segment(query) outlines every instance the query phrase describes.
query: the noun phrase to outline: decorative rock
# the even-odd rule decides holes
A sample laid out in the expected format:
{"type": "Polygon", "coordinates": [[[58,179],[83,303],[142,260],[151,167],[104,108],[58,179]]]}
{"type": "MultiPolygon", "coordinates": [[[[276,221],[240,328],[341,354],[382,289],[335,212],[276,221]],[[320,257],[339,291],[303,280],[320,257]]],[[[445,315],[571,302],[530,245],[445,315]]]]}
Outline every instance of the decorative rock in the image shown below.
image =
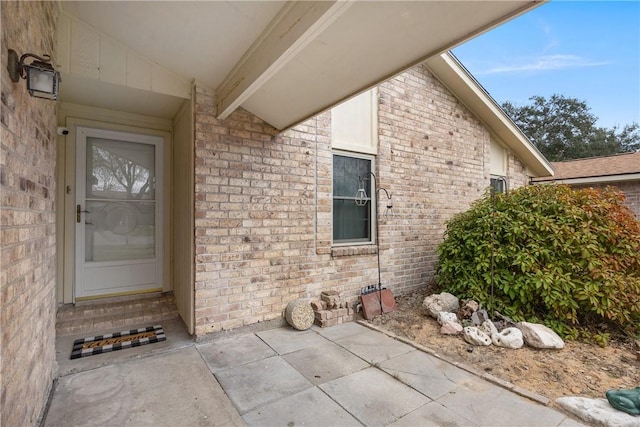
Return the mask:
{"type": "Polygon", "coordinates": [[[485,309],[479,309],[473,313],[471,317],[472,321],[473,324],[477,326],[481,325],[484,321],[490,319],[485,309]]]}
{"type": "Polygon", "coordinates": [[[314,319],[314,312],[309,302],[302,300],[297,300],[289,302],[285,310],[285,317],[289,325],[298,330],[307,330],[313,325],[314,319]]]}
{"type": "Polygon", "coordinates": [[[464,327],[463,332],[464,340],[468,343],[474,345],[483,346],[487,346],[491,345],[491,338],[477,327],[464,327]]]}
{"type": "Polygon", "coordinates": [[[583,421],[595,426],[610,427],[638,427],[638,419],[615,409],[603,398],[596,399],[581,397],[561,397],[555,400],[557,404],[583,421]]]}
{"type": "Polygon", "coordinates": [[[626,389],[608,390],[605,394],[608,401],[612,407],[631,415],[640,415],[640,386],[633,389],[626,389]]]}
{"type": "Polygon", "coordinates": [[[446,335],[456,335],[460,334],[463,330],[463,328],[461,324],[457,322],[453,321],[444,321],[440,329],[440,333],[446,335]]]}
{"type": "Polygon", "coordinates": [[[509,348],[518,349],[524,345],[523,336],[522,332],[516,328],[507,328],[499,332],[495,333],[491,335],[491,339],[493,344],[497,346],[509,348]]]}
{"type": "Polygon", "coordinates": [[[479,303],[473,300],[462,300],[460,306],[458,313],[458,317],[461,319],[466,319],[471,318],[474,312],[476,312],[479,308],[479,303]]]}
{"type": "Polygon", "coordinates": [[[442,325],[446,322],[456,322],[457,324],[458,320],[457,316],[455,313],[442,311],[443,312],[439,312],[437,316],[437,320],[440,325],[442,325]]]}
{"type": "Polygon", "coordinates": [[[458,298],[453,295],[449,293],[444,292],[439,294],[433,294],[425,298],[423,302],[423,306],[426,307],[429,313],[432,318],[437,318],[439,312],[445,311],[446,312],[456,312],[459,308],[459,302],[458,298]]]}
{"type": "Polygon", "coordinates": [[[510,322],[503,320],[495,320],[497,321],[493,321],[494,325],[497,329],[499,331],[501,331],[507,328],[516,328],[516,323],[510,322]]]}
{"type": "Polygon", "coordinates": [[[521,331],[523,335],[525,343],[533,348],[546,349],[560,349],[564,348],[564,341],[554,332],[549,328],[541,324],[537,324],[526,322],[520,322],[516,325],[521,331]]]}
{"type": "Polygon", "coordinates": [[[486,334],[491,337],[493,334],[497,334],[498,330],[490,319],[488,319],[481,323],[480,330],[481,330],[486,334]]]}

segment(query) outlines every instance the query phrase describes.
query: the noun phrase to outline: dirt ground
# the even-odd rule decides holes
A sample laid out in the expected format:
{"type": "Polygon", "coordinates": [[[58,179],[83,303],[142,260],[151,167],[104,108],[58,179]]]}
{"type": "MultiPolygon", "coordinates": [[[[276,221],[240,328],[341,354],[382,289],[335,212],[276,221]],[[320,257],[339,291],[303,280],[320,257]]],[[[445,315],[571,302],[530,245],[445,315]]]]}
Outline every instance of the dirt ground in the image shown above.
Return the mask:
{"type": "Polygon", "coordinates": [[[403,337],[457,361],[462,362],[553,400],[562,396],[577,396],[599,398],[604,398],[608,389],[640,387],[640,363],[637,359],[633,343],[610,343],[605,349],[595,344],[588,344],[572,341],[566,341],[563,350],[538,350],[526,346],[516,350],[494,346],[482,347],[468,345],[461,336],[449,336],[438,333],[440,326],[435,319],[431,318],[422,304],[425,297],[432,293],[428,289],[405,296],[396,297],[397,311],[379,316],[370,321],[376,326],[403,337]]]}

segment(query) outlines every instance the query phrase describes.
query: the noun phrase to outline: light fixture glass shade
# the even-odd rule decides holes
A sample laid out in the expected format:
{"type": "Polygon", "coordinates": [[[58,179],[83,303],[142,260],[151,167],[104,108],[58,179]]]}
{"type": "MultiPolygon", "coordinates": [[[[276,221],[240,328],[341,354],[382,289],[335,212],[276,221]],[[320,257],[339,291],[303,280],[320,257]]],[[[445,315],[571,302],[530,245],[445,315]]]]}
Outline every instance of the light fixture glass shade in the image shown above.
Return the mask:
{"type": "Polygon", "coordinates": [[[32,64],[24,66],[26,73],[27,87],[28,91],[31,96],[53,100],[57,100],[59,77],[59,72],[55,71],[52,67],[46,64],[35,61],[32,64]]]}
{"type": "Polygon", "coordinates": [[[365,206],[367,203],[369,199],[364,188],[359,188],[356,194],[355,198],[355,202],[357,206],[365,206]]]}

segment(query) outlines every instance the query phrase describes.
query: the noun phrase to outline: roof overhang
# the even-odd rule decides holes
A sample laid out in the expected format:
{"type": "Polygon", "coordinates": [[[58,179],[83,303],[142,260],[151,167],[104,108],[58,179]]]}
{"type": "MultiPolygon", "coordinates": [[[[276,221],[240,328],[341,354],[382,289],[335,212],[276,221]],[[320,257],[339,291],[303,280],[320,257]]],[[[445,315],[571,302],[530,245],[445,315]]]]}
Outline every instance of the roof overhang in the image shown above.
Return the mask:
{"type": "MultiPolygon", "coordinates": [[[[540,0],[517,0],[497,1],[471,0],[467,1],[299,1],[282,2],[206,1],[162,1],[142,2],[120,1],[62,1],[64,11],[83,24],[77,26],[93,36],[71,40],[70,65],[63,84],[72,84],[75,57],[79,60],[77,69],[80,77],[94,74],[100,75],[106,70],[98,63],[108,51],[90,46],[109,39],[108,46],[121,52],[122,66],[130,67],[128,58],[140,56],[138,63],[150,69],[163,71],[164,75],[176,74],[174,80],[195,81],[215,91],[218,117],[224,118],[240,106],[279,129],[288,128],[386,80],[431,56],[436,55],[541,4],[540,0]]],[[[98,99],[88,88],[83,100],[97,107],[98,99]]],[[[141,80],[134,85],[145,85],[147,80],[141,80]]],[[[84,102],[78,93],[75,102],[84,102]]],[[[122,78],[129,79],[128,69],[122,78]]],[[[123,101],[123,108],[131,108],[123,101]]]]}
{"type": "Polygon", "coordinates": [[[552,166],[549,162],[506,114],[502,109],[462,65],[450,51],[427,59],[425,63],[438,79],[445,86],[484,123],[488,126],[492,133],[496,135],[528,168],[536,177],[553,175],[554,171],[552,166]]]}
{"type": "Polygon", "coordinates": [[[287,128],[319,113],[356,94],[368,89],[424,60],[529,10],[542,3],[531,1],[385,1],[379,2],[358,1],[354,2],[301,2],[289,3],[267,29],[218,88],[218,113],[225,118],[236,106],[241,106],[279,129],[287,128]]]}

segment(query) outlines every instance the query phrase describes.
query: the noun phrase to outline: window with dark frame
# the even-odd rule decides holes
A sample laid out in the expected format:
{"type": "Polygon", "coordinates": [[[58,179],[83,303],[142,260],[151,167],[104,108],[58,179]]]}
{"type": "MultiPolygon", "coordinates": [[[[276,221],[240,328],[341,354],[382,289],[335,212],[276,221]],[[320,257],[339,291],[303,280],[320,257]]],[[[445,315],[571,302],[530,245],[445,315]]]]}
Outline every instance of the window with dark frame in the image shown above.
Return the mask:
{"type": "Polygon", "coordinates": [[[372,180],[370,174],[373,164],[373,156],[340,153],[333,155],[333,244],[370,243],[374,237],[372,231],[372,190],[371,186],[372,180]],[[354,199],[359,188],[364,188],[369,198],[369,202],[364,206],[357,206],[354,199]]]}
{"type": "Polygon", "coordinates": [[[490,181],[490,186],[492,195],[493,194],[506,193],[507,189],[506,187],[507,183],[506,182],[506,178],[502,176],[491,176],[490,181]]]}

